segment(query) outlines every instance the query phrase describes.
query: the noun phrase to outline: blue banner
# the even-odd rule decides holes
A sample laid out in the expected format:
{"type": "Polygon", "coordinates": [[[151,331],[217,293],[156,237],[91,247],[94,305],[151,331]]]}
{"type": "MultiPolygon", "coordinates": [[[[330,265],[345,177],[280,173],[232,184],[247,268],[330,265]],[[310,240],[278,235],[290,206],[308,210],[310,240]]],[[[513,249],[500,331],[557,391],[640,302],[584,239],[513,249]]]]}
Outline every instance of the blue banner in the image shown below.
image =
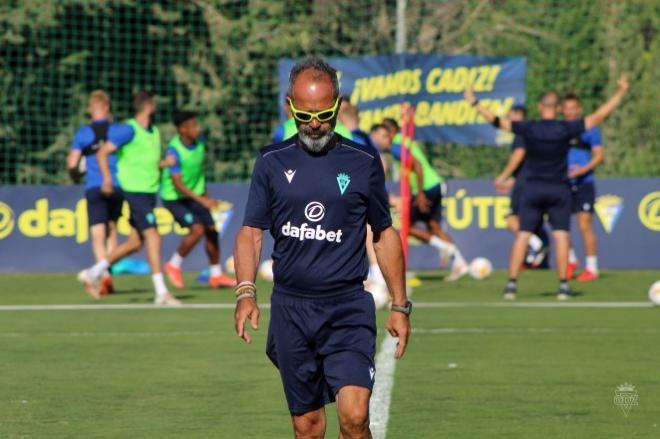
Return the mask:
{"type": "MultiPolygon", "coordinates": [[[[13,187],[0,187],[0,272],[73,272],[90,265],[93,259],[89,236],[84,188],[75,186],[35,186],[13,187]]],[[[598,196],[595,206],[594,228],[597,235],[600,266],[604,268],[660,268],[660,178],[643,179],[599,179],[597,183],[598,196]]],[[[481,255],[491,260],[495,267],[502,268],[506,266],[513,236],[506,228],[506,216],[509,206],[509,197],[494,193],[491,180],[450,180],[444,200],[444,225],[468,260],[481,255]]],[[[221,201],[221,251],[223,261],[232,254],[235,236],[241,225],[249,188],[249,183],[208,185],[210,194],[221,201]]],[[[163,259],[167,258],[174,252],[186,230],[178,226],[165,208],[157,207],[156,214],[158,228],[163,237],[163,259]]],[[[437,250],[412,240],[409,264],[411,269],[438,269],[439,260],[437,250]]],[[[184,262],[184,270],[191,271],[200,270],[208,265],[203,249],[199,245],[184,262]]],[[[573,242],[577,255],[583,260],[582,240],[574,222],[572,233],[573,242]]],[[[121,240],[129,231],[126,210],[118,225],[121,240]]],[[[263,255],[264,259],[271,257],[272,240],[266,232],[263,255]]]]}
{"type": "MultiPolygon", "coordinates": [[[[404,54],[349,58],[329,58],[328,62],[339,72],[341,94],[347,96],[360,109],[360,128],[368,132],[372,125],[386,118],[400,119],[402,102],[411,102],[415,107],[415,138],[422,141],[464,144],[496,145],[510,144],[511,138],[490,126],[463,98],[463,92],[470,83],[483,105],[500,115],[504,115],[513,105],[525,103],[526,59],[517,57],[485,57],[462,55],[453,56],[432,54],[404,54]]],[[[280,103],[284,103],[289,73],[296,60],[286,59],[279,62],[280,103]]],[[[281,116],[286,118],[282,109],[281,116]]]]}

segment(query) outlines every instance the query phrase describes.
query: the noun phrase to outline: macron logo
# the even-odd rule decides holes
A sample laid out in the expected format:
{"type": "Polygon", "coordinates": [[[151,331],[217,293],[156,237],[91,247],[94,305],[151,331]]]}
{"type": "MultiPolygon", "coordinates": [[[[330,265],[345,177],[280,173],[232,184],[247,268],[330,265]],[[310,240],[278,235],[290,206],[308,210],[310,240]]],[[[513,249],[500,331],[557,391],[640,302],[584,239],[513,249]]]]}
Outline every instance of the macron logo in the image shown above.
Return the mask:
{"type": "Polygon", "coordinates": [[[284,172],[285,176],[290,184],[295,176],[296,170],[292,170],[290,169],[285,171],[284,172]]]}
{"type": "Polygon", "coordinates": [[[369,372],[371,380],[373,381],[375,376],[375,369],[373,367],[369,367],[369,372]]]}

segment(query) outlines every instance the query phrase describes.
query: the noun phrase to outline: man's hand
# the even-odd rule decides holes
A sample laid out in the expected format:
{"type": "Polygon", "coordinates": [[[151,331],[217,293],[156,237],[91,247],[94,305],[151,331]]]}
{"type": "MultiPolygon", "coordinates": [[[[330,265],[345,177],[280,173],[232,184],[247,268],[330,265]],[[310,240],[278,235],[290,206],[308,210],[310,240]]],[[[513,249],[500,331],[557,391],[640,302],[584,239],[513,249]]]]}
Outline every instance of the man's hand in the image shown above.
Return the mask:
{"type": "Polygon", "coordinates": [[[251,325],[254,330],[258,330],[258,323],[260,312],[255,299],[250,298],[246,298],[237,302],[235,313],[235,328],[237,335],[247,343],[251,343],[251,336],[245,331],[245,325],[248,319],[250,319],[251,325]]]}
{"type": "Polygon", "coordinates": [[[420,191],[416,196],[414,202],[415,206],[421,211],[419,212],[425,213],[429,211],[431,204],[431,203],[423,192],[420,191]]]}
{"type": "Polygon", "coordinates": [[[387,330],[391,336],[398,337],[398,341],[396,350],[394,354],[395,359],[403,358],[410,334],[410,323],[409,316],[403,313],[396,311],[391,311],[387,323],[387,330]]]}
{"type": "Polygon", "coordinates": [[[624,92],[626,92],[629,88],[628,74],[624,72],[620,77],[617,82],[618,89],[624,92]]]}
{"type": "Polygon", "coordinates": [[[110,179],[105,179],[104,177],[101,187],[101,193],[108,196],[111,195],[113,191],[113,187],[112,180],[110,179]]]}
{"type": "Polygon", "coordinates": [[[176,157],[172,155],[166,155],[165,159],[161,160],[160,163],[160,168],[167,168],[172,167],[176,165],[176,157]]]}
{"type": "Polygon", "coordinates": [[[493,183],[495,188],[498,193],[505,193],[509,192],[516,182],[513,178],[509,178],[501,175],[495,179],[493,183]]]}
{"type": "Polygon", "coordinates": [[[471,86],[468,86],[464,92],[464,98],[471,104],[473,104],[477,99],[471,86]]]}
{"type": "Polygon", "coordinates": [[[219,205],[219,201],[211,197],[206,196],[202,196],[198,201],[205,207],[209,210],[213,209],[219,205]]]}
{"type": "Polygon", "coordinates": [[[577,165],[578,166],[571,167],[568,174],[568,178],[571,179],[579,177],[586,174],[589,170],[588,168],[577,165]]]}

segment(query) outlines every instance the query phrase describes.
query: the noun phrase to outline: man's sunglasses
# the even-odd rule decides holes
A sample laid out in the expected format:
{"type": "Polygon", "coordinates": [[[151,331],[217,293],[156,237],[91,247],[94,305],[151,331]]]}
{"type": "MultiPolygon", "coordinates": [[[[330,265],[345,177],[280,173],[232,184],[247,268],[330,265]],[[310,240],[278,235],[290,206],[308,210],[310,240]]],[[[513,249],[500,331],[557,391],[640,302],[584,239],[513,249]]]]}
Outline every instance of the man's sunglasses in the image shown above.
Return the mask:
{"type": "Polygon", "coordinates": [[[341,99],[337,98],[333,106],[330,108],[316,112],[309,112],[296,109],[291,99],[287,97],[288,102],[290,106],[291,112],[293,117],[300,122],[307,123],[311,122],[313,119],[317,119],[320,122],[326,122],[334,118],[337,113],[338,107],[339,109],[340,100],[341,99]]]}

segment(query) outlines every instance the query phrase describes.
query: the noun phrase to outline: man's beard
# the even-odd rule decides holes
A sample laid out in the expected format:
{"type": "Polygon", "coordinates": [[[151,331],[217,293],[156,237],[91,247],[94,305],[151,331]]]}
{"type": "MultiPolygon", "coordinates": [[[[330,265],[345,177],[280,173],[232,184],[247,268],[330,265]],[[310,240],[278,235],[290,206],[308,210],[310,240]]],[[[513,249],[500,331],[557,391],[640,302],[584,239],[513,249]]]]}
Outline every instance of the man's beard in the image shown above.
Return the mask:
{"type": "Polygon", "coordinates": [[[305,148],[309,151],[315,153],[321,152],[325,148],[329,141],[333,138],[334,134],[334,128],[330,128],[326,133],[321,136],[316,138],[311,136],[310,134],[315,132],[311,130],[306,130],[302,126],[298,131],[299,138],[305,148]]]}

